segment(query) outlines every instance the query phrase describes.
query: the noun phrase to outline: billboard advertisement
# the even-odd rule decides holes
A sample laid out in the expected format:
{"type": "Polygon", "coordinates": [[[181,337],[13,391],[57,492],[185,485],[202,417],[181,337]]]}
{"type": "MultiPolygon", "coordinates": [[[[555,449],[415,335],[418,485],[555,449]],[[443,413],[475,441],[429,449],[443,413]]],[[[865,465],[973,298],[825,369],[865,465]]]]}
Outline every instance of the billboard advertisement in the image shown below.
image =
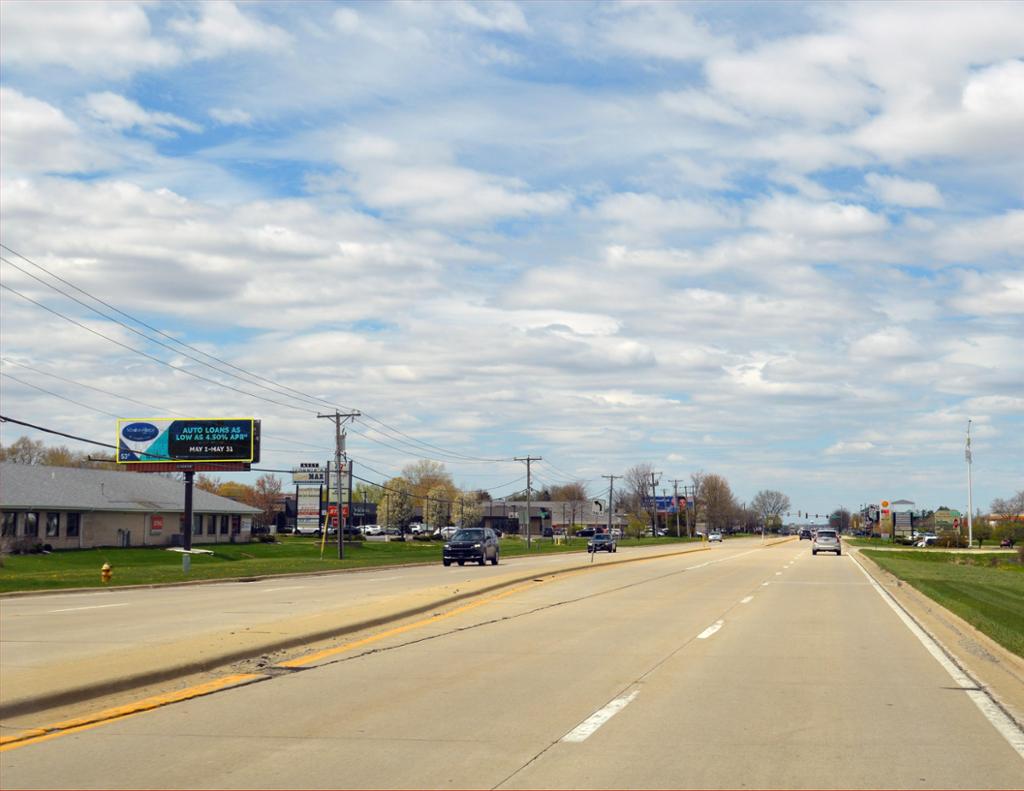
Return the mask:
{"type": "Polygon", "coordinates": [[[303,533],[310,533],[320,528],[321,524],[321,504],[320,499],[321,493],[319,487],[302,486],[297,488],[297,510],[296,531],[303,533]]]}
{"type": "Polygon", "coordinates": [[[259,421],[252,418],[217,418],[161,419],[119,419],[117,430],[117,462],[123,464],[182,462],[253,462],[259,460],[259,421]]]}

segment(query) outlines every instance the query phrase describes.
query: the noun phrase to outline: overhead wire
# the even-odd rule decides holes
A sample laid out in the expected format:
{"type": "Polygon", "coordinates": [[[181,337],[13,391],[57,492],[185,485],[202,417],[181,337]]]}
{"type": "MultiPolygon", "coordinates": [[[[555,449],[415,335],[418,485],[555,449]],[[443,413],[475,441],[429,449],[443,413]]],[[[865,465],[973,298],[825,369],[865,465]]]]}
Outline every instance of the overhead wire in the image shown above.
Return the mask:
{"type": "MultiPolygon", "coordinates": [[[[0,242],[1,247],[60,282],[126,318],[156,333],[180,346],[194,351],[255,379],[273,384],[278,390],[244,379],[170,347],[140,332],[126,323],[107,315],[27,271],[5,257],[0,256],[4,262],[39,282],[103,317],[118,324],[150,341],[187,357],[200,364],[249,384],[279,395],[288,396],[280,390],[286,390],[305,400],[334,408],[339,407],[323,399],[305,393],[235,365],[217,356],[186,343],[128,313],[123,311],[56,274],[17,251],[0,242]]],[[[364,416],[387,430],[377,429],[388,436],[388,431],[406,438],[405,444],[411,443],[434,450],[450,457],[468,461],[491,462],[504,461],[508,459],[490,459],[447,450],[439,446],[414,437],[390,425],[368,413],[362,412],[364,416]]],[[[404,440],[394,437],[388,437],[399,443],[404,440]]],[[[352,412],[351,407],[341,407],[352,412]]]]}

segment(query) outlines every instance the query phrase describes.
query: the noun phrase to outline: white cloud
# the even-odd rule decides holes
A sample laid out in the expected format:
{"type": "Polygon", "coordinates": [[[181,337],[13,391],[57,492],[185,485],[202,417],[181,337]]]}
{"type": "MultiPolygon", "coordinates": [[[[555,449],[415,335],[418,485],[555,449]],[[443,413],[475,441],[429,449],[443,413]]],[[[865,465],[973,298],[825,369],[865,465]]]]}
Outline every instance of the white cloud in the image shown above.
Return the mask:
{"type": "Polygon", "coordinates": [[[79,128],[60,110],[47,103],[25,95],[12,88],[0,87],[0,153],[5,174],[36,172],[66,173],[91,171],[112,163],[111,159],[88,145],[79,128]],[[39,157],[40,150],[47,152],[45,157],[39,157]]]}
{"type": "Polygon", "coordinates": [[[253,122],[253,118],[252,114],[239,108],[221,108],[215,107],[208,110],[209,116],[219,123],[225,125],[235,125],[248,126],[253,122]]]}
{"type": "Polygon", "coordinates": [[[192,122],[169,113],[147,111],[135,102],[115,93],[107,91],[88,95],[84,101],[89,113],[95,118],[118,130],[137,128],[152,135],[165,136],[173,134],[170,129],[180,129],[191,132],[201,132],[203,128],[192,122]]]}
{"type": "Polygon", "coordinates": [[[4,2],[0,39],[4,63],[32,68],[53,64],[82,72],[114,77],[124,77],[139,69],[152,69],[172,65],[180,61],[182,54],[174,44],[153,37],[144,4],[119,0],[115,2],[4,2]]]}
{"type": "Polygon", "coordinates": [[[798,235],[840,236],[877,233],[889,227],[886,218],[873,212],[861,205],[832,202],[816,203],[782,195],[776,195],[752,208],[748,222],[756,226],[798,235]]]}
{"type": "Polygon", "coordinates": [[[924,351],[923,346],[908,328],[899,326],[891,326],[862,336],[850,344],[850,355],[870,365],[885,365],[922,358],[924,351]]]}
{"type": "Polygon", "coordinates": [[[699,120],[730,125],[743,126],[750,126],[750,120],[748,116],[734,107],[701,91],[689,89],[682,91],[661,93],[658,98],[662,105],[672,112],[699,120]]]}
{"type": "Polygon", "coordinates": [[[971,260],[1005,252],[1019,258],[1021,252],[1024,248],[1024,210],[1012,210],[1003,214],[954,224],[935,238],[935,254],[945,260],[971,260]]]}
{"type": "Polygon", "coordinates": [[[830,456],[843,456],[851,454],[864,454],[876,450],[876,445],[869,441],[854,441],[850,442],[844,441],[839,441],[825,449],[824,454],[830,456]]]}
{"type": "Polygon", "coordinates": [[[716,92],[727,97],[745,112],[779,118],[794,116],[819,122],[848,123],[861,119],[877,100],[876,93],[854,68],[856,52],[847,37],[814,35],[790,38],[768,44],[750,53],[724,55],[710,59],[706,67],[709,83],[716,92]]]}
{"type": "Polygon", "coordinates": [[[652,235],[662,234],[687,229],[718,229],[736,225],[737,219],[734,212],[727,212],[714,205],[687,200],[662,198],[653,194],[621,193],[603,199],[593,210],[593,217],[616,226],[611,232],[617,235],[628,233],[649,241],[652,235]]]}
{"type": "Polygon", "coordinates": [[[968,271],[961,274],[960,288],[948,300],[948,308],[969,315],[995,316],[1002,315],[1024,317],[1024,272],[983,273],[968,271]]]}
{"type": "Polygon", "coordinates": [[[624,4],[602,8],[603,14],[598,20],[597,29],[600,38],[606,46],[638,56],[646,56],[669,60],[693,60],[732,48],[731,38],[716,35],[697,21],[680,6],[668,3],[624,4]]]}
{"type": "Polygon", "coordinates": [[[455,0],[455,2],[443,3],[441,7],[453,14],[456,19],[465,24],[488,31],[496,31],[506,33],[528,33],[530,28],[519,6],[512,2],[471,3],[464,0],[455,0]]]}
{"type": "Polygon", "coordinates": [[[941,208],[944,202],[941,194],[935,185],[928,182],[910,180],[897,177],[885,176],[874,173],[870,173],[865,176],[865,181],[873,193],[888,204],[909,207],[941,208]]]}
{"type": "Polygon", "coordinates": [[[228,0],[213,0],[196,7],[199,11],[198,17],[179,18],[171,22],[170,27],[186,39],[190,51],[195,58],[215,58],[234,51],[260,49],[279,50],[289,46],[293,37],[280,27],[262,22],[251,15],[243,14],[235,3],[228,0]]]}

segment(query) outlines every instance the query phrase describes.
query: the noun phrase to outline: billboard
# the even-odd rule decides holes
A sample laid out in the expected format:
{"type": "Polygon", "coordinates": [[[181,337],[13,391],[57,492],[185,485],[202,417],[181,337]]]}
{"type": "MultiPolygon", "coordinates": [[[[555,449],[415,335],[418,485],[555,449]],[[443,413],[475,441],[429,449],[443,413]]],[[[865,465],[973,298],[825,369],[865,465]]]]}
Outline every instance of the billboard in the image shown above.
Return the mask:
{"type": "Polygon", "coordinates": [[[116,463],[131,464],[179,462],[259,462],[259,421],[252,418],[217,418],[161,419],[118,419],[116,463]]]}
{"type": "Polygon", "coordinates": [[[321,527],[321,506],[320,499],[321,493],[319,487],[302,486],[297,488],[297,514],[296,529],[301,532],[311,532],[321,527]]]}
{"type": "Polygon", "coordinates": [[[317,461],[316,463],[300,463],[298,467],[294,467],[292,471],[292,481],[294,485],[323,485],[326,481],[326,472],[317,461]]]}

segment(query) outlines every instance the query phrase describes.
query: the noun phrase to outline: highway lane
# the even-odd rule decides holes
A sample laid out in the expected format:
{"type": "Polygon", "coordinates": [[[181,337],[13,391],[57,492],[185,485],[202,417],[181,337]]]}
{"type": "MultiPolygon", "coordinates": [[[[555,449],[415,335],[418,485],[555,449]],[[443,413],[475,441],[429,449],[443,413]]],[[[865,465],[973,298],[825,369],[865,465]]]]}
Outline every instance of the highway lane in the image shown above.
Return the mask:
{"type": "MultiPolygon", "coordinates": [[[[502,575],[512,570],[543,571],[588,560],[585,553],[503,558],[500,566],[441,567],[439,546],[436,565],[368,569],[332,574],[270,578],[246,582],[234,580],[203,585],[101,590],[0,598],[0,644],[4,661],[16,665],[80,658],[105,650],[104,645],[130,645],[165,642],[207,631],[221,631],[256,626],[274,621],[341,608],[356,609],[441,585],[454,589],[465,583],[502,575]]],[[[666,551],[666,546],[640,548],[624,546],[616,558],[666,551]]],[[[598,555],[597,562],[611,560],[609,555],[598,555]]]]}
{"type": "Polygon", "coordinates": [[[750,543],[729,550],[653,560],[526,585],[446,618],[428,619],[369,644],[328,655],[269,680],[6,751],[0,757],[5,787],[266,787],[802,787],[1020,787],[1024,761],[899,619],[849,557],[811,556],[807,545],[789,544],[763,550],[750,543]]]}

